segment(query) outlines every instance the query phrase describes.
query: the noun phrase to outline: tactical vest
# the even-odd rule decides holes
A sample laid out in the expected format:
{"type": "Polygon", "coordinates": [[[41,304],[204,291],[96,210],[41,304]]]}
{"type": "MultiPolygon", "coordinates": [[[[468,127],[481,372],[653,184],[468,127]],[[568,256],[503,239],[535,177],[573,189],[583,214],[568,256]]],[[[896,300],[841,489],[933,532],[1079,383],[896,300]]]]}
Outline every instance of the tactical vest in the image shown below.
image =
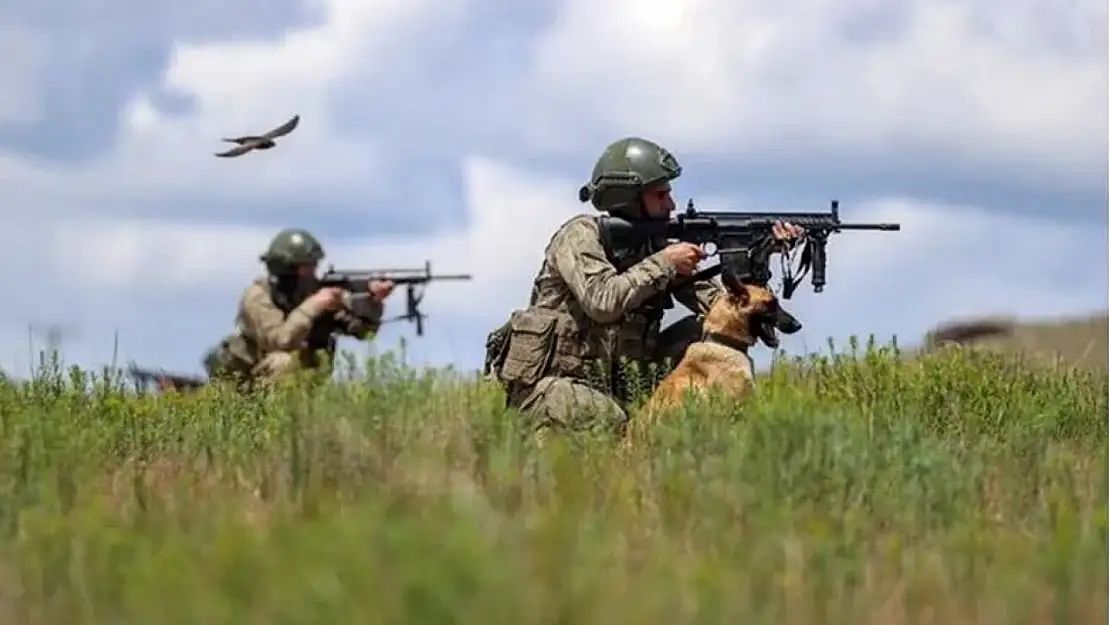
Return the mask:
{"type": "MultiPolygon", "coordinates": [[[[534,280],[528,308],[514,311],[508,321],[488,336],[485,373],[508,387],[530,387],[546,376],[568,377],[586,381],[612,394],[616,367],[623,361],[627,364],[651,362],[655,357],[664,311],[674,305],[670,294],[654,297],[613,323],[600,324],[588,316],[569,287],[548,262],[549,242],[542,265],[534,280]]],[[[655,252],[649,243],[635,249],[616,251],[603,239],[608,259],[621,273],[655,252]]],[[[566,222],[556,234],[577,220],[597,218],[589,215],[579,215],[566,222]]]]}
{"type": "MultiPolygon", "coordinates": [[[[302,366],[309,367],[316,367],[320,365],[318,354],[319,350],[324,350],[329,358],[333,358],[337,347],[337,341],[335,337],[336,323],[332,313],[324,313],[317,318],[305,340],[305,348],[301,350],[299,356],[302,366]]],[[[271,285],[270,295],[275,305],[287,316],[304,301],[311,292],[307,291],[299,297],[295,297],[276,288],[271,285]]]]}
{"type": "MultiPolygon", "coordinates": [[[[232,372],[248,374],[266,354],[248,336],[240,326],[234,334],[227,336],[205,356],[205,364],[210,376],[214,377],[216,372],[232,372]]],[[[325,314],[320,317],[313,326],[306,339],[306,349],[300,350],[299,356],[302,366],[309,367],[320,366],[318,350],[323,350],[333,359],[337,346],[337,342],[334,335],[336,323],[332,315],[325,314]]],[[[286,317],[303,301],[303,297],[298,299],[277,289],[268,280],[262,283],[276,307],[284,313],[286,317]]]]}

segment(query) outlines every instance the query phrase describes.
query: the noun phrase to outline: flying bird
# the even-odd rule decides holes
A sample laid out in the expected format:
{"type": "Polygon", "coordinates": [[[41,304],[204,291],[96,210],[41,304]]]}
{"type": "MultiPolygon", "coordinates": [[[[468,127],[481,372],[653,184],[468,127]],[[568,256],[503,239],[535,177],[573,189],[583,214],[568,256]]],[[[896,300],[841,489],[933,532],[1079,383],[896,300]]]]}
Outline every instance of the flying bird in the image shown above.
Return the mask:
{"type": "Polygon", "coordinates": [[[280,126],[271,130],[260,136],[245,136],[234,138],[223,138],[223,142],[235,143],[239,145],[221,153],[216,153],[215,156],[222,157],[236,157],[255,149],[260,150],[270,149],[276,146],[274,139],[287,135],[297,127],[300,119],[299,115],[294,115],[291,119],[280,126]]]}

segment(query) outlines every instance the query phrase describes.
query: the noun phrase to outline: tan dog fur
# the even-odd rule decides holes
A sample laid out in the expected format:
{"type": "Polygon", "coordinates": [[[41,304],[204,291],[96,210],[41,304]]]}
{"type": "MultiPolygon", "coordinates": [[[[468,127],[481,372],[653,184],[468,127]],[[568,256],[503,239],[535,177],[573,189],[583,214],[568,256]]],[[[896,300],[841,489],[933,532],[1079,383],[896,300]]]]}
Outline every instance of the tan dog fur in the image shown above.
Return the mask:
{"type": "Polygon", "coordinates": [[[678,365],[656,388],[649,400],[630,421],[628,432],[630,438],[637,439],[663,414],[681,403],[687,390],[698,392],[711,388],[719,389],[737,398],[746,397],[754,389],[753,363],[746,350],[757,342],[750,322],[760,314],[776,310],[779,304],[774,293],[763,287],[751,285],[737,285],[717,298],[705,318],[703,328],[705,332],[724,336],[736,342],[741,349],[703,340],[691,344],[678,365]]]}

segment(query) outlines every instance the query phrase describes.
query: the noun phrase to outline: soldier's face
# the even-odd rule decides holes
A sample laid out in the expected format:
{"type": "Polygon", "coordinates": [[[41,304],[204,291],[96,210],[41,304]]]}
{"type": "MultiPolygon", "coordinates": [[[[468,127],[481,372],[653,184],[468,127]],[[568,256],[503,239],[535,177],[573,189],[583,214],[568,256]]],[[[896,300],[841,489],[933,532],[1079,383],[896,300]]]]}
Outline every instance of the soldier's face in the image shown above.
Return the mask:
{"type": "Polygon", "coordinates": [[[668,181],[645,189],[643,193],[643,204],[647,217],[654,219],[663,219],[668,218],[675,208],[675,204],[672,194],[672,188],[668,181]]]}
{"type": "Polygon", "coordinates": [[[305,264],[301,264],[297,266],[297,275],[302,278],[306,278],[315,276],[317,268],[317,263],[307,263],[305,264]]]}

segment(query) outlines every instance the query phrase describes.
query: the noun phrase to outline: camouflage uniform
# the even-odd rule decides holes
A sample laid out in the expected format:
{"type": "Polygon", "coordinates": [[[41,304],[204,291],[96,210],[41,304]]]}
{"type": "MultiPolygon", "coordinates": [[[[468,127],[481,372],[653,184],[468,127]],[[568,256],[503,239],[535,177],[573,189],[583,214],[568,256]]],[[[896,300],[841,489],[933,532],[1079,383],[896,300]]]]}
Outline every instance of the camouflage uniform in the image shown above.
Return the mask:
{"type": "MultiPolygon", "coordinates": [[[[622,370],[622,361],[641,373],[647,364],[675,366],[689,345],[701,337],[701,319],[724,288],[715,280],[700,280],[671,292],[678,270],[649,242],[638,249],[614,251],[603,239],[595,215],[577,215],[561,225],[547,245],[543,263],[535,279],[528,309],[514,311],[509,320],[487,338],[486,373],[501,382],[506,391],[508,404],[528,415],[535,430],[553,429],[622,431],[628,420],[626,408],[633,398],[622,370]],[[664,310],[673,307],[672,297],[695,312],[660,331],[664,310]]],[[[596,209],[638,218],[639,194],[649,184],[677,178],[681,170],[674,158],[662,148],[646,140],[631,138],[612,143],[596,164],[591,183],[580,192],[580,199],[591,199],[596,209]]]]}
{"type": "Polygon", "coordinates": [[[268,379],[302,368],[317,368],[321,366],[321,349],[330,363],[336,351],[336,333],[363,339],[376,333],[380,326],[383,303],[363,294],[346,294],[345,306],[335,311],[321,310],[307,297],[319,289],[313,278],[298,278],[289,272],[295,264],[318,262],[323,256],[323,249],[310,234],[301,230],[284,230],[276,236],[262,260],[267,263],[269,275],[255,279],[245,290],[240,299],[236,321],[236,333],[227,337],[205,355],[205,367],[211,378],[234,375],[247,380],[268,379]]]}

